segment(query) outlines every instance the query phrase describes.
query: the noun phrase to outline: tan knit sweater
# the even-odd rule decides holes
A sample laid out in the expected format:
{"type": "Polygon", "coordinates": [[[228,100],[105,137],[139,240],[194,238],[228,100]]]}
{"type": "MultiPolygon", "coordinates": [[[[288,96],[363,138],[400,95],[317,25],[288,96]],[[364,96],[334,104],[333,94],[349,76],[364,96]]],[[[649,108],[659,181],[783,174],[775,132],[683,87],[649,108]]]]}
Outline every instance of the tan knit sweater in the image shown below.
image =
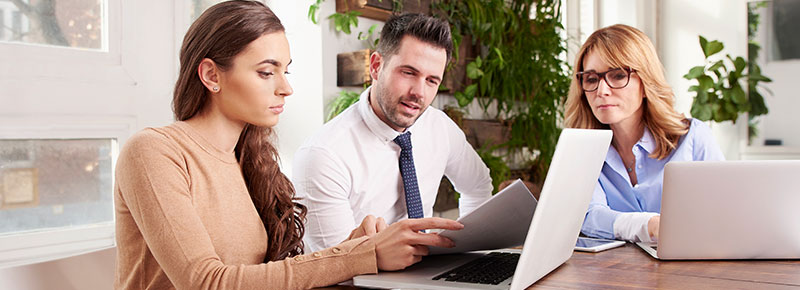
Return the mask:
{"type": "Polygon", "coordinates": [[[146,129],[132,136],[121,151],[116,169],[115,199],[116,211],[117,259],[115,289],[295,289],[329,285],[346,280],[357,274],[377,272],[375,248],[374,242],[365,237],[349,241],[319,252],[263,264],[268,242],[265,229],[250,198],[239,166],[233,153],[218,150],[183,121],[166,127],[146,129]]]}

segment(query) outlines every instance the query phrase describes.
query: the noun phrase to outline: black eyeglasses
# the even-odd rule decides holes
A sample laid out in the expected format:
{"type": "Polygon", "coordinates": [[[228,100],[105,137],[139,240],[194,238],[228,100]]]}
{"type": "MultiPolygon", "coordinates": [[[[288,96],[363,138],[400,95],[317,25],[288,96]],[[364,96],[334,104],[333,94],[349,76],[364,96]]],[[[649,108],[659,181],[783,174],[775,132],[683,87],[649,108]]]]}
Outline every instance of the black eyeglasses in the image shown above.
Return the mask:
{"type": "Polygon", "coordinates": [[[608,86],[614,89],[620,89],[625,87],[628,85],[630,78],[630,74],[637,71],[627,68],[616,68],[600,73],[593,71],[588,71],[578,72],[577,76],[581,84],[582,89],[586,92],[592,92],[597,90],[601,79],[604,79],[608,86]]]}

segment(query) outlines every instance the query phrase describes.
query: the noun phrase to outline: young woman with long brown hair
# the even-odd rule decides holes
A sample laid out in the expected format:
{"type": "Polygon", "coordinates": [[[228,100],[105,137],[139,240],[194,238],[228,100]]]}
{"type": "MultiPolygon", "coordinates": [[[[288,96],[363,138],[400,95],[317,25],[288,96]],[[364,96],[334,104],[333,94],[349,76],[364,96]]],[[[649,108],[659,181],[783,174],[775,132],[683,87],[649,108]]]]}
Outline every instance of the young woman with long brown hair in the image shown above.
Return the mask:
{"type": "Polygon", "coordinates": [[[307,208],[295,202],[293,186],[278,168],[278,154],[271,142],[272,130],[283,110],[284,98],[293,93],[285,75],[291,60],[289,46],[281,23],[268,7],[256,1],[227,1],[211,7],[198,18],[186,34],[180,54],[180,73],[173,96],[173,109],[177,122],[165,127],[145,129],[129,139],[120,154],[116,170],[115,196],[118,252],[115,289],[292,289],[331,285],[359,274],[406,268],[428,253],[426,245],[453,246],[452,241],[440,236],[419,231],[429,228],[459,229],[463,226],[454,221],[435,218],[402,221],[387,227],[379,220],[368,217],[348,240],[334,247],[303,256],[303,223],[307,208]]]}
{"type": "Polygon", "coordinates": [[[589,236],[636,241],[652,242],[657,239],[664,167],[668,161],[720,160],[724,158],[708,126],[695,119],[686,118],[673,108],[674,95],[664,76],[664,70],[652,44],[645,34],[633,27],[619,24],[596,30],[582,46],[576,58],[575,71],[566,103],[566,127],[590,129],[611,129],[614,135],[581,232],[589,236]]]}

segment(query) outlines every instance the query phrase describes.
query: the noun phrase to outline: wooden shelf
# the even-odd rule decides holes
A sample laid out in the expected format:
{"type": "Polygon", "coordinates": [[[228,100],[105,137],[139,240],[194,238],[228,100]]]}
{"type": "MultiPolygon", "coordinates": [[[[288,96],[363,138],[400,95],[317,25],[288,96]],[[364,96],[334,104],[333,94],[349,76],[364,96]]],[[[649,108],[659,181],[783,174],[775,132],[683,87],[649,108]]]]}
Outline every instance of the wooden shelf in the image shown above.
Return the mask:
{"type": "MultiPolygon", "coordinates": [[[[350,11],[357,11],[362,13],[360,16],[381,21],[386,21],[393,13],[393,5],[394,1],[390,0],[336,0],[336,12],[343,13],[350,11]]],[[[405,13],[420,13],[430,15],[431,0],[404,0],[402,6],[402,11],[405,13]]]]}
{"type": "Polygon", "coordinates": [[[372,81],[369,69],[370,57],[372,50],[368,49],[358,50],[358,51],[342,53],[337,54],[337,86],[361,86],[372,81]]]}

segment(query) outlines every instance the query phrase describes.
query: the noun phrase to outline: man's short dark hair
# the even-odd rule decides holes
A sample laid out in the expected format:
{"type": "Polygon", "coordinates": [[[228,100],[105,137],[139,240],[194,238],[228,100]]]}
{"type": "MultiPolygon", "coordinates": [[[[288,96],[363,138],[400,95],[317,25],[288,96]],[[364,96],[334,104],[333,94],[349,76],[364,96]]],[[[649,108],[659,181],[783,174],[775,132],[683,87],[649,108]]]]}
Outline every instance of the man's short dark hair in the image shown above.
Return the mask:
{"type": "Polygon", "coordinates": [[[439,48],[445,49],[448,62],[451,56],[452,46],[451,33],[449,23],[445,20],[432,17],[417,13],[407,13],[400,15],[394,15],[389,18],[383,27],[380,37],[379,43],[376,50],[384,57],[389,57],[397,53],[400,47],[400,43],[404,36],[411,36],[421,41],[439,48]]]}

